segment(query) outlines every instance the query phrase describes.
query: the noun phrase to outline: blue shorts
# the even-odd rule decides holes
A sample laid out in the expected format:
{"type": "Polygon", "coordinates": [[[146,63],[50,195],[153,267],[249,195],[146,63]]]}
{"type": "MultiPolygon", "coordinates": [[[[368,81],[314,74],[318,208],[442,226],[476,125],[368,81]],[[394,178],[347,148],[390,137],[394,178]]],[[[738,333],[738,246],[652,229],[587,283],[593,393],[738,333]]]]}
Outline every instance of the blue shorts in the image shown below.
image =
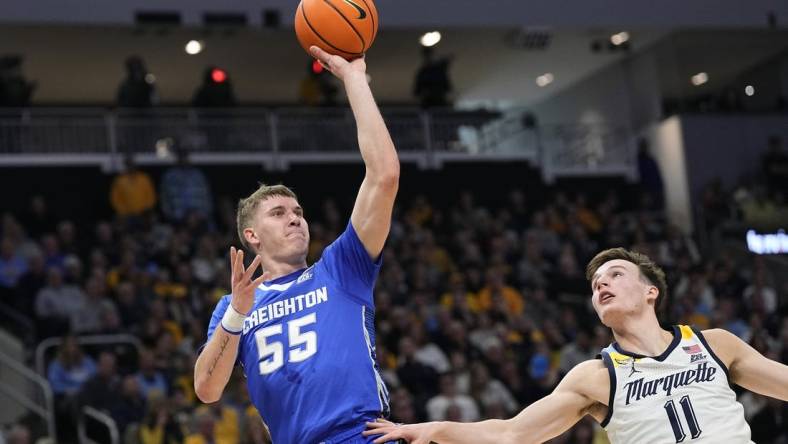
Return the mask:
{"type": "MultiPolygon", "coordinates": [[[[362,433],[366,428],[366,424],[340,433],[322,441],[318,444],[372,444],[373,442],[379,435],[367,436],[363,436],[362,433]]],[[[385,444],[397,444],[397,441],[391,441],[385,444]]]]}

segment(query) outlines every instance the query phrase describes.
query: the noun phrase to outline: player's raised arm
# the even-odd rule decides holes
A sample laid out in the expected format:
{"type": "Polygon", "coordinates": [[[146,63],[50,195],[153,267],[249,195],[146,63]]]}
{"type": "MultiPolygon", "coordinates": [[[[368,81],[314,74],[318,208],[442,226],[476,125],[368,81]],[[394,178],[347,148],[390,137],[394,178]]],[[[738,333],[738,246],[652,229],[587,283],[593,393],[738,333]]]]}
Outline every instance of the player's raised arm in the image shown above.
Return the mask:
{"type": "Polygon", "coordinates": [[[344,83],[347,95],[356,120],[360,151],[366,167],[366,173],[357,196],[351,219],[352,224],[371,258],[375,258],[380,254],[389,232],[392,210],[399,183],[399,162],[395,148],[368,84],[366,76],[366,64],[362,57],[350,62],[339,56],[329,54],[313,46],[310,52],[325,66],[344,83]]]}
{"type": "Polygon", "coordinates": [[[767,358],[732,333],[722,329],[713,329],[702,332],[710,346],[728,368],[731,382],[754,392],[788,402],[788,366],[767,358]]]}
{"type": "Polygon", "coordinates": [[[551,394],[532,404],[513,418],[506,420],[489,420],[473,423],[436,422],[408,425],[396,425],[387,421],[381,420],[369,424],[365,435],[383,435],[376,439],[374,443],[381,443],[403,438],[412,444],[428,444],[433,441],[442,444],[513,444],[540,443],[559,435],[567,430],[587,414],[591,414],[599,419],[604,416],[605,409],[604,405],[608,403],[609,385],[608,372],[601,360],[590,360],[580,364],[570,371],[551,394]]]}
{"type": "Polygon", "coordinates": [[[258,254],[248,268],[244,270],[243,259],[243,250],[237,250],[232,246],[230,251],[232,296],[230,304],[217,306],[217,311],[221,309],[222,313],[214,313],[222,319],[214,328],[205,347],[199,355],[195,365],[194,384],[195,392],[199,399],[206,403],[211,403],[219,400],[229,380],[237,358],[240,334],[243,329],[243,322],[247,313],[251,310],[254,299],[254,291],[262,282],[265,276],[261,276],[254,280],[251,279],[256,268],[260,265],[261,258],[258,254]]]}

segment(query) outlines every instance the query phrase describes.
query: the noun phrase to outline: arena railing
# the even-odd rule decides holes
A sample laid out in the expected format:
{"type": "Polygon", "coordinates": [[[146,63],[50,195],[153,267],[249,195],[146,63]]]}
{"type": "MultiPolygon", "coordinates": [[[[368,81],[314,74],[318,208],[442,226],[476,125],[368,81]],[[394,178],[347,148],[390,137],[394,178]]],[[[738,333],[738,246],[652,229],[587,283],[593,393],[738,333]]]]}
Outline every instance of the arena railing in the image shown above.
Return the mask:
{"type": "MultiPolygon", "coordinates": [[[[162,108],[141,109],[63,108],[32,108],[0,111],[0,166],[69,164],[100,165],[110,171],[120,167],[120,153],[133,152],[141,164],[171,162],[168,152],[175,144],[190,151],[194,163],[238,163],[257,162],[272,170],[285,170],[293,163],[314,163],[360,161],[352,112],[348,107],[326,108],[302,108],[298,107],[256,108],[243,107],[226,109],[162,108]]],[[[633,132],[627,128],[606,124],[580,124],[536,125],[525,110],[513,109],[502,111],[383,107],[381,110],[403,162],[412,162],[423,168],[440,168],[445,162],[486,161],[498,162],[525,161],[542,169],[545,179],[552,180],[559,176],[616,174],[634,178],[636,170],[633,132]]]]}
{"type": "Polygon", "coordinates": [[[0,301],[0,318],[3,328],[19,339],[26,345],[32,345],[35,340],[35,325],[32,319],[19,311],[0,301]]]}
{"type": "Polygon", "coordinates": [[[101,411],[89,406],[83,406],[81,414],[77,426],[78,437],[80,444],[102,444],[90,438],[87,433],[87,428],[84,419],[89,418],[98,422],[104,426],[107,430],[109,438],[109,444],[120,444],[120,438],[116,422],[112,418],[112,417],[101,411]]]}
{"type": "MultiPolygon", "coordinates": [[[[91,335],[77,336],[76,341],[80,346],[87,345],[120,345],[125,344],[133,346],[139,354],[142,349],[142,343],[138,337],[128,334],[114,334],[110,335],[91,335]]],[[[40,342],[36,348],[35,353],[35,362],[36,370],[41,376],[46,376],[46,372],[47,360],[46,361],[47,352],[51,349],[57,347],[63,343],[63,338],[59,337],[51,337],[40,342]]]]}
{"type": "Polygon", "coordinates": [[[56,433],[54,413],[54,402],[52,390],[47,380],[12,357],[0,350],[0,390],[30,412],[43,419],[47,427],[47,436],[56,441],[56,433]],[[40,397],[32,395],[21,387],[7,382],[9,376],[5,373],[13,373],[17,378],[21,378],[29,384],[39,389],[40,397]]]}

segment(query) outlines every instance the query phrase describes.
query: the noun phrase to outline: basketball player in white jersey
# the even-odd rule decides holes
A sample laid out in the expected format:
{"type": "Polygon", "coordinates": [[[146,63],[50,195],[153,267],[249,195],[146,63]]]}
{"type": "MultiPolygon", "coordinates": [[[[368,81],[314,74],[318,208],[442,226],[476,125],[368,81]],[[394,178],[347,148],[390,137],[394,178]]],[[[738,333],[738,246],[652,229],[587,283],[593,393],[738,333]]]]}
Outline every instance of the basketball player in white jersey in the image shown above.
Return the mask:
{"type": "Polygon", "coordinates": [[[593,290],[592,303],[603,324],[611,328],[616,341],[601,352],[601,358],[583,362],[570,371],[551,394],[529,406],[514,418],[473,423],[434,422],[409,425],[397,425],[381,419],[368,424],[367,435],[381,435],[375,443],[402,438],[414,444],[447,443],[540,443],[560,435],[586,415],[591,415],[605,428],[612,443],[689,444],[723,443],[738,444],[751,443],[751,431],[730,384],[736,384],[757,393],[788,402],[788,366],[766,358],[737,337],[725,330],[713,329],[701,332],[686,326],[675,326],[669,332],[660,327],[656,314],[659,299],[666,293],[665,273],[646,256],[620,248],[601,251],[589,264],[586,271],[593,290]]]}

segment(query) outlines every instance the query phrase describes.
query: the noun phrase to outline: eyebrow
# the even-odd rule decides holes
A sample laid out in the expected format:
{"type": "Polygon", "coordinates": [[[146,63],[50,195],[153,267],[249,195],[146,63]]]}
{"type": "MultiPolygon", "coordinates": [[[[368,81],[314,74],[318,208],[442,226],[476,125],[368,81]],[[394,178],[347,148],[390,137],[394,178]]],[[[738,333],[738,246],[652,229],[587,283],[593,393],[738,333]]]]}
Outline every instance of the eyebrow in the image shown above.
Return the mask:
{"type": "MultiPolygon", "coordinates": [[[[595,282],[599,277],[602,274],[597,271],[592,277],[591,283],[592,287],[594,286],[595,282]]],[[[627,268],[622,265],[614,265],[610,267],[609,266],[608,270],[611,270],[615,268],[620,268],[626,270],[626,269],[627,268]]]]}
{"type": "MultiPolygon", "coordinates": [[[[279,210],[284,210],[286,206],[282,205],[278,205],[267,210],[267,213],[274,212],[272,211],[279,210]]],[[[298,206],[293,207],[294,212],[295,211],[299,211],[303,212],[303,208],[297,205],[298,206]]]]}

